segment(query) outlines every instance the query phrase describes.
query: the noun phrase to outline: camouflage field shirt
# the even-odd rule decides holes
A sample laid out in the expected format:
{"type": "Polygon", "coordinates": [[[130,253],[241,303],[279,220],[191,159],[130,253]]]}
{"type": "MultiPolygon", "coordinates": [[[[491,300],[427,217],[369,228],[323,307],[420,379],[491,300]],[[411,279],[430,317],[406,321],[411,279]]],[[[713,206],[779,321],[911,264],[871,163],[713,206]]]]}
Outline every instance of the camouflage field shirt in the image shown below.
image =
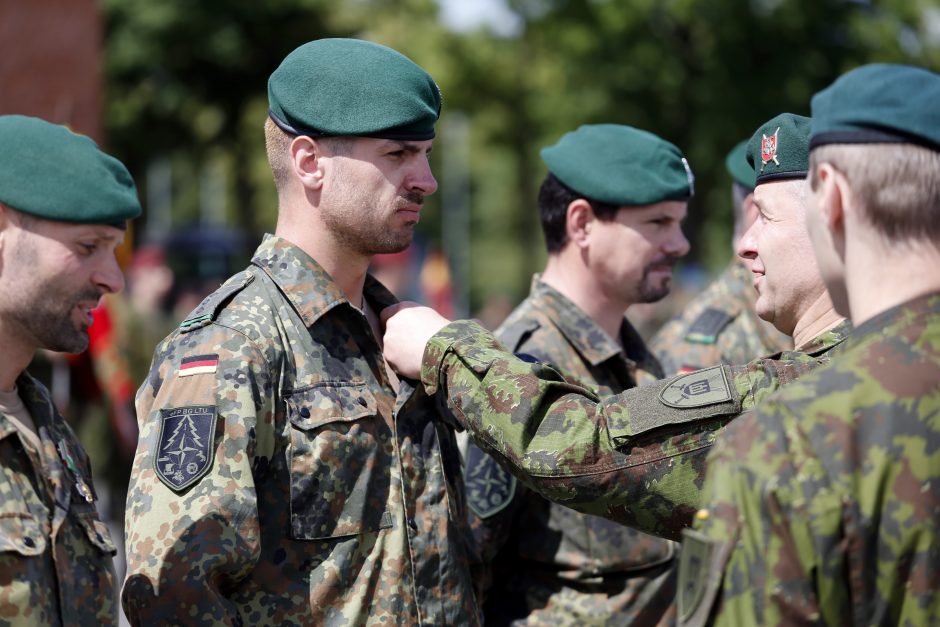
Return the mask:
{"type": "Polygon", "coordinates": [[[752,285],[752,274],[737,260],[731,262],[720,276],[683,308],[682,312],[662,327],[650,343],[650,348],[659,359],[665,372],[670,375],[692,371],[719,364],[744,364],[756,358],[791,349],[793,344],[791,338],[781,333],[772,325],[758,317],[754,308],[757,294],[752,285]]]}
{"type": "MultiPolygon", "coordinates": [[[[403,382],[396,397],[368,321],[344,296],[326,272],[308,255],[282,238],[266,236],[247,270],[229,280],[158,347],[149,377],[137,394],[140,439],[129,490],[126,528],[128,572],[122,600],[129,619],[138,624],[342,625],[478,624],[481,618],[474,597],[469,565],[472,537],[467,522],[460,461],[452,428],[435,417],[434,400],[403,382]]],[[[365,298],[377,312],[395,299],[369,276],[365,288],[365,298]]]]}
{"type": "Polygon", "coordinates": [[[697,515],[697,531],[688,531],[683,544],[681,610],[688,624],[711,622],[725,625],[790,624],[863,625],[935,625],[940,619],[940,294],[932,294],[891,309],[860,325],[829,364],[779,393],[752,414],[737,421],[723,433],[713,451],[705,487],[706,509],[697,515]]]}
{"type": "MultiPolygon", "coordinates": [[[[566,625],[649,624],[674,621],[677,545],[599,517],[583,514],[553,503],[518,485],[513,477],[471,442],[465,471],[470,518],[482,557],[490,567],[494,584],[485,594],[484,614],[487,625],[514,624],[566,625]]],[[[662,377],[659,365],[625,318],[620,332],[624,350],[573,302],[535,277],[530,295],[497,331],[497,336],[511,350],[553,364],[604,397],[636,386],[637,379],[654,381],[662,377]]]]}
{"type": "Polygon", "coordinates": [[[0,413],[0,625],[111,625],[117,622],[114,583],[113,556],[116,550],[106,526],[98,519],[88,460],[75,434],[55,410],[47,390],[26,372],[17,379],[19,394],[36,427],[42,448],[35,454],[27,449],[12,422],[0,413]]]}
{"type": "Polygon", "coordinates": [[[847,327],[845,323],[821,335],[807,353],[786,352],[773,359],[758,359],[744,366],[717,366],[637,388],[601,400],[594,392],[566,378],[553,367],[512,357],[482,326],[469,320],[450,323],[431,338],[425,349],[421,375],[423,387],[446,407],[450,417],[472,433],[478,445],[517,475],[525,484],[551,500],[586,513],[602,516],[665,538],[678,539],[702,503],[705,459],[719,429],[740,412],[754,407],[776,389],[828,360],[828,352],[843,339],[847,327]]]}

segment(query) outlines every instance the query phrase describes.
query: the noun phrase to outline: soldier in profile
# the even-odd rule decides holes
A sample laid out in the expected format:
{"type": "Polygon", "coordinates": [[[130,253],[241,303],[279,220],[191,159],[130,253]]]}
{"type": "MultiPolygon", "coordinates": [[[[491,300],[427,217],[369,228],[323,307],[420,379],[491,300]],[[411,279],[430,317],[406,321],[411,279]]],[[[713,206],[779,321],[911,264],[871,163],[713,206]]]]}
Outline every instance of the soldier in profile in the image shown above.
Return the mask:
{"type": "MultiPolygon", "coordinates": [[[[682,311],[660,329],[650,343],[650,348],[659,359],[666,374],[685,373],[720,364],[744,364],[758,357],[774,354],[793,347],[792,339],[758,316],[755,307],[757,295],[753,285],[753,277],[744,260],[735,254],[720,276],[683,307],[682,311]]],[[[725,160],[726,168],[732,179],[731,194],[734,213],[734,228],[731,248],[736,252],[740,239],[760,215],[753,201],[756,173],[746,160],[747,141],[742,141],[733,148],[725,160]]]]}

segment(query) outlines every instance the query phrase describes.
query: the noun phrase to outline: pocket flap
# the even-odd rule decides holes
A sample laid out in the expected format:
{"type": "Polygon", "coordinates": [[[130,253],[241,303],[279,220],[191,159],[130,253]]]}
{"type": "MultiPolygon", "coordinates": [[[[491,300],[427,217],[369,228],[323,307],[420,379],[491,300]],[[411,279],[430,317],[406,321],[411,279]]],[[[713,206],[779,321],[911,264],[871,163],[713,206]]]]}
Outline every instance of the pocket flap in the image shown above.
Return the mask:
{"type": "Polygon", "coordinates": [[[377,414],[377,402],[371,391],[363,384],[329,383],[294,392],[286,398],[289,417],[295,427],[302,430],[310,430],[334,422],[346,422],[377,414]]]}
{"type": "Polygon", "coordinates": [[[38,520],[30,514],[26,513],[0,514],[0,552],[15,552],[25,556],[35,556],[43,553],[46,548],[46,539],[38,520]]]}
{"type": "Polygon", "coordinates": [[[91,543],[104,552],[114,555],[118,552],[111,536],[107,525],[92,515],[79,515],[79,519],[91,543]]]}

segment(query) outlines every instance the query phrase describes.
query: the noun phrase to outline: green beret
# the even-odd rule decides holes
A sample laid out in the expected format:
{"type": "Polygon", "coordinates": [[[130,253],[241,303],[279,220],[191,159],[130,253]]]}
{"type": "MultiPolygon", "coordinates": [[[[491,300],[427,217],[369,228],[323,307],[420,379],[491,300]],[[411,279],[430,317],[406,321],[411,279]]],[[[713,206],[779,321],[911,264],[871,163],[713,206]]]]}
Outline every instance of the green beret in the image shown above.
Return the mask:
{"type": "Polygon", "coordinates": [[[415,141],[428,140],[435,136],[434,125],[441,112],[441,97],[439,88],[429,74],[405,56],[382,45],[355,39],[322,39],[302,45],[289,54],[272,74],[268,82],[269,114],[273,122],[286,132],[293,135],[320,136],[356,136],[415,141]]]}
{"type": "Polygon", "coordinates": [[[775,117],[760,127],[748,142],[747,160],[756,173],[755,186],[773,180],[805,178],[808,172],[808,163],[810,128],[811,123],[810,118],[789,113],[784,113],[775,117]]]}
{"type": "Polygon", "coordinates": [[[102,152],[91,139],[40,119],[18,115],[2,115],[0,119],[0,202],[16,210],[50,220],[75,223],[108,224],[124,227],[126,220],[139,217],[141,209],[132,177],[120,161],[102,152]]]}
{"type": "Polygon", "coordinates": [[[904,65],[872,64],[858,68],[843,75],[831,85],[814,96],[811,103],[813,117],[811,147],[834,143],[913,143],[940,151],[940,75],[925,69],[904,65]]]}
{"type": "Polygon", "coordinates": [[[540,150],[541,157],[551,173],[567,186],[588,199],[620,206],[641,206],[669,200],[687,200],[694,194],[694,177],[684,156],[676,146],[651,133],[624,125],[599,124],[582,126],[575,131],[567,133],[554,145],[540,150]]]}
{"type": "Polygon", "coordinates": [[[725,161],[726,169],[734,181],[744,187],[752,190],[755,186],[756,173],[747,160],[747,150],[748,140],[743,140],[734,147],[728,154],[725,161]]]}

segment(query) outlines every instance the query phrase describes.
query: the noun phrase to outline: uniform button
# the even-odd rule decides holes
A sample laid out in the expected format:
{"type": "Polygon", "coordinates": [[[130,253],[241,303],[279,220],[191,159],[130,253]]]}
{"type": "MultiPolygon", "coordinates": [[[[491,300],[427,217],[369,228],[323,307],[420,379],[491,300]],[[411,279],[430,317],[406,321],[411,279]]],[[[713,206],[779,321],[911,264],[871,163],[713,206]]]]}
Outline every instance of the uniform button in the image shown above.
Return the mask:
{"type": "Polygon", "coordinates": [[[23,539],[23,543],[29,548],[34,548],[35,546],[35,541],[30,537],[26,537],[23,539]]]}
{"type": "Polygon", "coordinates": [[[359,398],[358,396],[357,402],[363,407],[367,407],[368,403],[364,397],[360,396],[359,398]]]}
{"type": "Polygon", "coordinates": [[[300,409],[300,416],[304,418],[309,418],[310,414],[310,411],[308,407],[305,406],[300,409]]]}
{"type": "Polygon", "coordinates": [[[411,517],[410,516],[407,520],[408,527],[409,526],[413,531],[417,531],[417,525],[415,519],[411,517]]]}

